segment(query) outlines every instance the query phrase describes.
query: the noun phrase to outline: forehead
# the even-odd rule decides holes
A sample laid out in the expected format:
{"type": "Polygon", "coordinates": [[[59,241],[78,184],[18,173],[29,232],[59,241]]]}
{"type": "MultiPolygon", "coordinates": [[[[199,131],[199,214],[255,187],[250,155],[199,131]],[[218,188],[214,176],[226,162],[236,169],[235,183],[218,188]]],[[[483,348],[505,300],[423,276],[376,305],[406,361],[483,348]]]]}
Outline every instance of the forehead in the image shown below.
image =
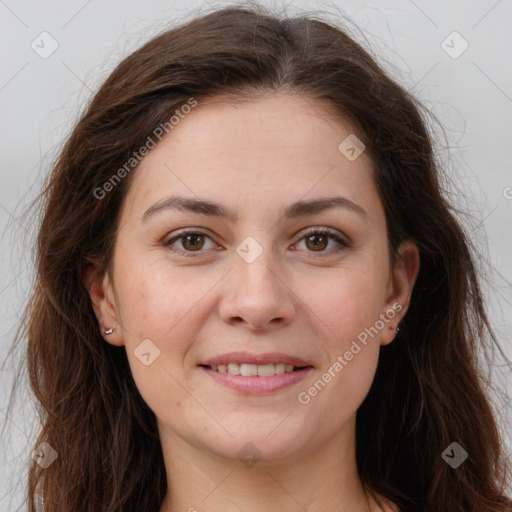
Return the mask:
{"type": "Polygon", "coordinates": [[[211,151],[217,150],[217,154],[221,155],[223,150],[232,149],[228,152],[233,158],[243,150],[246,155],[253,148],[263,159],[265,155],[260,149],[265,149],[271,153],[276,150],[282,151],[288,149],[299,157],[306,152],[311,154],[315,150],[325,150],[334,143],[336,149],[336,142],[341,134],[348,134],[352,132],[349,122],[339,116],[335,117],[334,111],[325,100],[313,99],[303,95],[279,93],[268,94],[247,99],[218,96],[198,101],[198,105],[174,128],[168,138],[169,144],[187,149],[193,148],[211,151]],[[324,143],[319,145],[323,139],[324,143]]]}
{"type": "Polygon", "coordinates": [[[263,97],[234,101],[220,97],[201,101],[191,112],[185,115],[166,137],[144,158],[136,172],[126,200],[136,209],[162,198],[166,194],[178,194],[204,198],[215,198],[243,216],[244,211],[264,207],[269,214],[268,205],[294,202],[304,198],[332,195],[339,192],[356,202],[361,201],[369,206],[379,200],[372,178],[371,161],[364,151],[354,160],[350,161],[340,149],[341,144],[354,134],[349,123],[336,118],[325,103],[298,95],[270,94],[263,97]]]}

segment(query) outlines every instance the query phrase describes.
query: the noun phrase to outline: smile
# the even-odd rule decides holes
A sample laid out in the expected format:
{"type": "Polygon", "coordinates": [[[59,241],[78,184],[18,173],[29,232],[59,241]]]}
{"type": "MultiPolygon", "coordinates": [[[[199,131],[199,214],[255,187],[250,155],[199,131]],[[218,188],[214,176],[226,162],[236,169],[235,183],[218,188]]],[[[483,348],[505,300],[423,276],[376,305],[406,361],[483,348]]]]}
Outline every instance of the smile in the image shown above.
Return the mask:
{"type": "Polygon", "coordinates": [[[310,372],[314,370],[314,366],[296,367],[282,363],[255,365],[257,364],[233,363],[209,366],[200,364],[199,368],[216,383],[224,387],[243,395],[264,395],[273,394],[286,388],[296,385],[304,379],[310,372]]]}
{"type": "Polygon", "coordinates": [[[244,363],[229,363],[227,364],[222,364],[209,366],[210,369],[221,373],[227,373],[233,375],[239,375],[247,377],[253,376],[268,377],[292,372],[300,368],[290,364],[280,363],[261,364],[263,365],[244,363]]]}

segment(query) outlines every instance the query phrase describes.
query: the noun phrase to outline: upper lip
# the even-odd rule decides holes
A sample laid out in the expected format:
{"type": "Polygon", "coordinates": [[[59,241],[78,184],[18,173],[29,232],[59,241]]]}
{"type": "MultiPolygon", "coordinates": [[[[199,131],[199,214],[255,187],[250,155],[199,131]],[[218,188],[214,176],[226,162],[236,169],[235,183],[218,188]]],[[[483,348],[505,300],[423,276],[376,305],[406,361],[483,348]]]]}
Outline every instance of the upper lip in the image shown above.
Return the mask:
{"type": "Polygon", "coordinates": [[[211,366],[215,366],[220,364],[237,363],[243,363],[261,365],[282,363],[292,365],[296,367],[301,367],[312,366],[311,363],[296,357],[282,353],[270,353],[254,354],[247,352],[232,352],[223,354],[207,360],[201,363],[202,365],[211,366]]]}

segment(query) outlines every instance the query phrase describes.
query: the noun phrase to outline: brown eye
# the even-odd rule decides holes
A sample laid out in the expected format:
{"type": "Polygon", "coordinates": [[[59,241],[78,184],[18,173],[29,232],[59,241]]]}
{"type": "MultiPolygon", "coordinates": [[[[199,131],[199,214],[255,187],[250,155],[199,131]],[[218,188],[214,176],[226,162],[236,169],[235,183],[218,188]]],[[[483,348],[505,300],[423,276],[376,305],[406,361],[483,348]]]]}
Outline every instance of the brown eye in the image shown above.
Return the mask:
{"type": "Polygon", "coordinates": [[[189,230],[191,231],[183,231],[165,242],[164,245],[175,252],[181,253],[184,255],[191,255],[194,253],[202,253],[209,249],[215,249],[215,243],[212,241],[210,236],[205,233],[189,230]],[[207,245],[209,240],[210,246],[207,245]]]}
{"type": "Polygon", "coordinates": [[[191,250],[193,251],[197,249],[201,249],[204,245],[204,236],[201,234],[190,234],[185,236],[181,237],[182,246],[187,250],[191,250]]]}
{"type": "Polygon", "coordinates": [[[328,242],[328,237],[325,235],[314,234],[306,237],[306,246],[314,251],[320,251],[324,250],[327,246],[328,242]]]}
{"type": "Polygon", "coordinates": [[[302,249],[309,253],[319,253],[318,256],[321,257],[338,254],[349,247],[349,243],[343,239],[337,232],[328,228],[314,228],[306,232],[302,239],[296,245],[304,243],[305,249],[302,249]],[[334,247],[330,247],[330,243],[334,243],[334,247]]]}

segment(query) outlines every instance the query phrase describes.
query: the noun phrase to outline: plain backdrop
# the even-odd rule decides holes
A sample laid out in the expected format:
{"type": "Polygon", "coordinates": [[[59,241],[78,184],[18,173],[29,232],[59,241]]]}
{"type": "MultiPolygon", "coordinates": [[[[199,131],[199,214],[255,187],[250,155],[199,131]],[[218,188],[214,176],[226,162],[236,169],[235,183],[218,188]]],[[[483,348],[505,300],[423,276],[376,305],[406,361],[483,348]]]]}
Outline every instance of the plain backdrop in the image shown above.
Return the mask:
{"type": "MultiPolygon", "coordinates": [[[[346,22],[348,29],[406,88],[414,93],[438,118],[445,132],[433,124],[438,137],[438,151],[457,197],[457,204],[466,213],[463,220],[481,254],[481,260],[485,268],[485,291],[492,320],[503,349],[512,357],[512,165],[511,161],[512,109],[512,0],[392,0],[340,1],[328,3],[309,1],[287,2],[289,14],[299,11],[322,12],[334,17],[347,16],[353,24],[346,22]]],[[[39,190],[42,180],[83,106],[118,61],[165,27],[190,19],[192,11],[200,7],[206,11],[226,3],[167,0],[66,0],[0,0],[0,151],[0,361],[4,360],[14,337],[28,293],[31,276],[35,224],[33,218],[23,215],[30,201],[39,190]]],[[[7,419],[7,434],[0,444],[0,511],[15,511],[20,504],[25,482],[25,471],[34,448],[37,416],[29,393],[22,388],[7,419]]],[[[498,367],[492,376],[499,391],[494,399],[504,433],[511,433],[512,386],[511,375],[498,367]]],[[[7,400],[15,371],[16,357],[7,363],[0,377],[0,423],[7,417],[7,400]]],[[[276,0],[271,5],[281,8],[285,5],[276,0]]]]}

